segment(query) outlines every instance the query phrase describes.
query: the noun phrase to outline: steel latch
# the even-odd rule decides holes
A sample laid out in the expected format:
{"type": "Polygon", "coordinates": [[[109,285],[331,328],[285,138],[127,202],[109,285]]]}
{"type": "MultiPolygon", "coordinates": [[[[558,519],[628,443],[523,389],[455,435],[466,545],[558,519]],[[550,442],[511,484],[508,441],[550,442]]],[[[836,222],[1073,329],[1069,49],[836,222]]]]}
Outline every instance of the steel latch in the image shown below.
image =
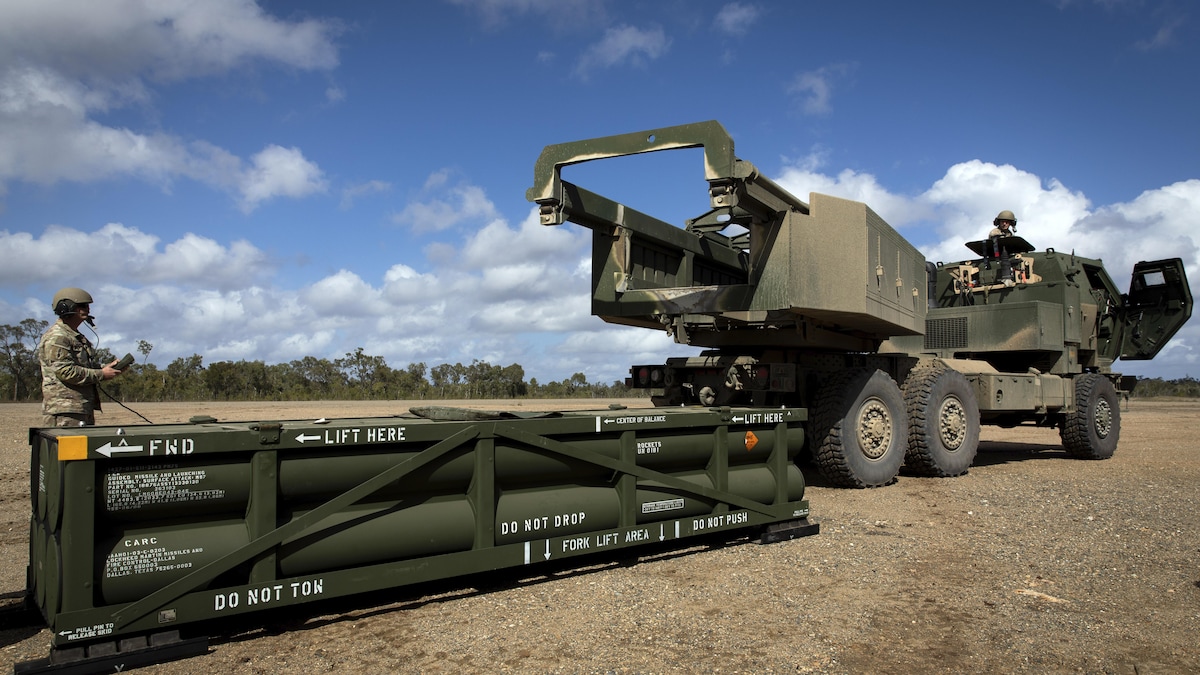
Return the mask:
{"type": "Polygon", "coordinates": [[[261,422],[251,425],[251,429],[259,432],[259,443],[265,445],[278,444],[280,440],[283,426],[281,422],[261,422]]]}

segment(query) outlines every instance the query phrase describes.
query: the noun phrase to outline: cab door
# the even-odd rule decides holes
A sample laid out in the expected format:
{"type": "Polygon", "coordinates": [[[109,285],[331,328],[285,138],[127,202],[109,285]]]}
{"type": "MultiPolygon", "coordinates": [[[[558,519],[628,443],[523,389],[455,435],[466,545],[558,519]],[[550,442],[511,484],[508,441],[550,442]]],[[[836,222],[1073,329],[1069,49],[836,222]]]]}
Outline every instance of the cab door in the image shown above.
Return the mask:
{"type": "Polygon", "coordinates": [[[1124,317],[1124,332],[1122,343],[1121,358],[1129,360],[1147,360],[1153,358],[1190,317],[1192,309],[1192,297],[1181,258],[1137,263],[1134,268],[1129,293],[1125,296],[1124,317]]]}

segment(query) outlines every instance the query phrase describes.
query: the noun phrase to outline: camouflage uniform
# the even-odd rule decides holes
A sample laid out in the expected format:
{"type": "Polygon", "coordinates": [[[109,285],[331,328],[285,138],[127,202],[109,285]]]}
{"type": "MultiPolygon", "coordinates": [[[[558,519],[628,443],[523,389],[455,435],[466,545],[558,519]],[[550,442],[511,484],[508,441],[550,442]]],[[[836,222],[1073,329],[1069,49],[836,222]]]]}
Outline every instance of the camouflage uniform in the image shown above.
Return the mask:
{"type": "Polygon", "coordinates": [[[94,412],[101,409],[98,384],[103,378],[102,369],[96,361],[96,354],[91,341],[60,319],[42,336],[38,346],[38,358],[42,373],[43,411],[43,427],[62,427],[94,425],[94,412]]]}

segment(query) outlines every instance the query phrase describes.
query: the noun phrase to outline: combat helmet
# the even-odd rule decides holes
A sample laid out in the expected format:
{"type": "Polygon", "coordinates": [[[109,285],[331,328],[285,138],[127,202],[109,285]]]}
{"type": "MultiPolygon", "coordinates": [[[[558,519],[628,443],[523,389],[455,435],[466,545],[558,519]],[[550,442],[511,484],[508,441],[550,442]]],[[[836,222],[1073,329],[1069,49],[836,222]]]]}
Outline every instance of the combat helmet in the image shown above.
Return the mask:
{"type": "Polygon", "coordinates": [[[994,220],[994,224],[998,224],[998,221],[1003,220],[1007,220],[1012,222],[1015,227],[1017,220],[1014,213],[1010,210],[1001,210],[994,220]]]}
{"type": "Polygon", "coordinates": [[[91,304],[93,300],[92,296],[86,291],[82,289],[73,287],[67,287],[59,290],[55,295],[52,302],[52,306],[54,313],[58,316],[64,316],[73,313],[78,305],[91,304]]]}

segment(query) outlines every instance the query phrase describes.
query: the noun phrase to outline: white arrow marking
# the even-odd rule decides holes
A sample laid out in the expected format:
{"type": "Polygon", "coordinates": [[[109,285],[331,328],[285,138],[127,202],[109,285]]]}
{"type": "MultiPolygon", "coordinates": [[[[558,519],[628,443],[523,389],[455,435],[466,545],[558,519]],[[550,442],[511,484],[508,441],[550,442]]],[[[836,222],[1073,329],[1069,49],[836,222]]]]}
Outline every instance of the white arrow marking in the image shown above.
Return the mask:
{"type": "Polygon", "coordinates": [[[546,539],[546,543],[545,558],[547,560],[551,557],[550,548],[550,541],[546,539]]]}
{"type": "Polygon", "coordinates": [[[735,416],[731,418],[733,422],[741,422],[745,421],[746,417],[735,416]]]}
{"type": "Polygon", "coordinates": [[[96,448],[96,452],[110,458],[113,454],[122,453],[139,453],[143,451],[143,446],[119,446],[115,447],[109,442],[98,448],[96,448]]]}
{"type": "Polygon", "coordinates": [[[665,524],[660,523],[660,541],[661,541],[665,540],[665,524]]]}
{"type": "Polygon", "coordinates": [[[301,434],[296,437],[297,441],[302,444],[308,441],[314,441],[321,440],[322,437],[319,435],[307,435],[301,434]]]}

